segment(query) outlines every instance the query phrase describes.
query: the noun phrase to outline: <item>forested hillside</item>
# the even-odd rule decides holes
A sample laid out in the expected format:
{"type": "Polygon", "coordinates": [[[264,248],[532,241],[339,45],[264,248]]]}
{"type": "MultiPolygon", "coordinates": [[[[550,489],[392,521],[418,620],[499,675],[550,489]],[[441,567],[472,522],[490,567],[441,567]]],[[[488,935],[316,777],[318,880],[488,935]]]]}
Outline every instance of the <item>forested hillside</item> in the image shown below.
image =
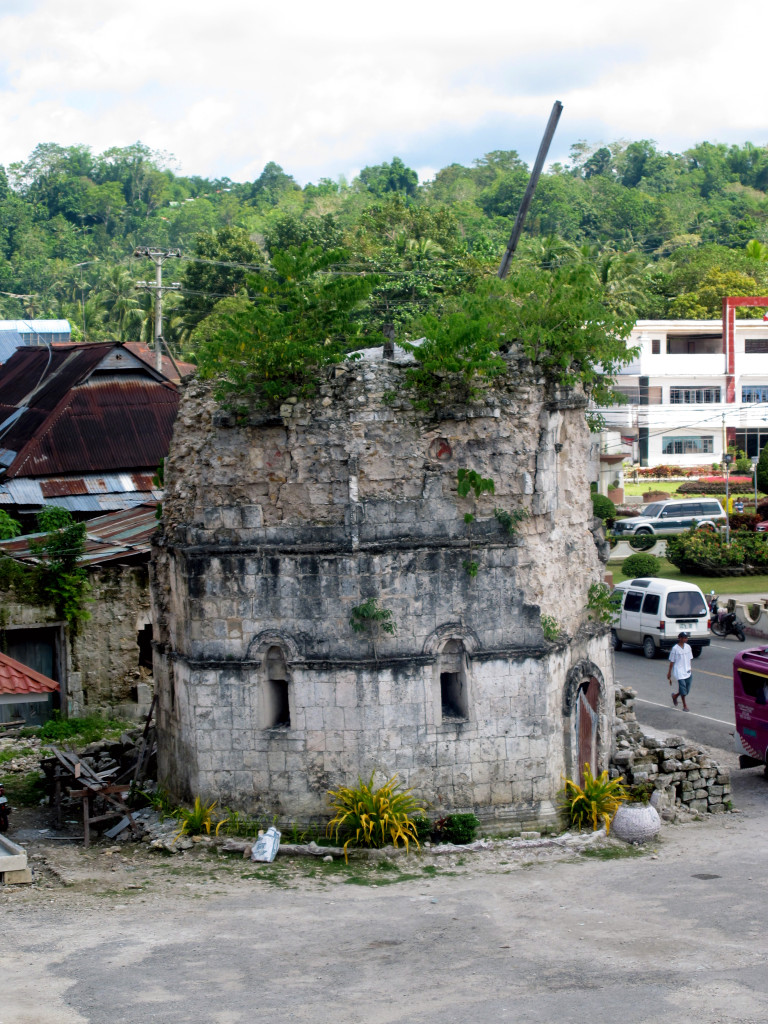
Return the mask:
{"type": "MultiPolygon", "coordinates": [[[[94,155],[87,147],[38,146],[27,162],[0,169],[0,317],[69,317],[76,337],[126,340],[151,336],[151,300],[133,282],[153,276],[152,264],[132,256],[135,245],[179,246],[183,258],[166,263],[166,281],[180,280],[183,290],[166,298],[165,336],[176,349],[190,355],[209,344],[223,323],[264,301],[271,310],[284,308],[275,284],[322,273],[339,287],[323,301],[336,303],[343,288],[358,336],[379,337],[384,323],[395,323],[399,335],[497,266],[529,174],[515,151],[494,151],[466,166],[451,164],[424,186],[401,160],[365,168],[353,182],[323,180],[303,187],[273,162],[254,181],[242,183],[177,175],[164,157],[139,144],[94,155]],[[293,268],[279,259],[295,246],[303,246],[304,263],[293,268]]],[[[555,165],[540,180],[513,275],[527,266],[545,270],[581,265],[615,314],[622,317],[717,316],[722,295],[768,292],[768,147],[701,144],[681,154],[665,153],[646,140],[597,148],[575,145],[568,165],[555,165]]]]}

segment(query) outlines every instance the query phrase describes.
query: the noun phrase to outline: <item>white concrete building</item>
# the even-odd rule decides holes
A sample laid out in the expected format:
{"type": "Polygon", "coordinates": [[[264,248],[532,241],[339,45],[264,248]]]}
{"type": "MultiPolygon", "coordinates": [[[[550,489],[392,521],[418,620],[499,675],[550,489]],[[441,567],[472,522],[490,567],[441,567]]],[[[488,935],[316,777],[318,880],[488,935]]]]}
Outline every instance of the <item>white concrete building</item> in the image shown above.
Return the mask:
{"type": "Polygon", "coordinates": [[[720,462],[730,442],[754,457],[768,441],[768,313],[765,319],[733,320],[733,303],[768,307],[768,299],[724,299],[725,315],[723,320],[676,320],[638,321],[627,343],[638,348],[637,357],[623,369],[618,379],[618,390],[626,396],[628,404],[601,409],[607,428],[601,439],[601,455],[624,455],[630,461],[646,466],[665,464],[707,467],[720,462]]]}

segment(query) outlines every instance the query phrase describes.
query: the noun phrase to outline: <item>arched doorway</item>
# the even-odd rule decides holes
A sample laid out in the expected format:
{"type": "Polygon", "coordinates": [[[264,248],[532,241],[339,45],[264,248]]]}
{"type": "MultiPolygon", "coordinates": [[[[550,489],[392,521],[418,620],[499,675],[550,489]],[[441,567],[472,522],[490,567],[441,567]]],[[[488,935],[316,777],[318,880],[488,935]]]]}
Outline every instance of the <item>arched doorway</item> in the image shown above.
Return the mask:
{"type": "Polygon", "coordinates": [[[598,750],[599,696],[600,690],[598,680],[593,676],[580,684],[577,694],[576,707],[576,729],[578,740],[578,760],[579,784],[584,785],[584,765],[589,763],[592,773],[596,774],[598,770],[598,750]]]}
{"type": "Polygon", "coordinates": [[[599,667],[589,659],[581,659],[568,671],[563,692],[564,766],[566,776],[582,785],[584,777],[584,765],[588,763],[592,772],[596,775],[607,765],[610,754],[611,731],[609,722],[605,679],[599,667]]]}

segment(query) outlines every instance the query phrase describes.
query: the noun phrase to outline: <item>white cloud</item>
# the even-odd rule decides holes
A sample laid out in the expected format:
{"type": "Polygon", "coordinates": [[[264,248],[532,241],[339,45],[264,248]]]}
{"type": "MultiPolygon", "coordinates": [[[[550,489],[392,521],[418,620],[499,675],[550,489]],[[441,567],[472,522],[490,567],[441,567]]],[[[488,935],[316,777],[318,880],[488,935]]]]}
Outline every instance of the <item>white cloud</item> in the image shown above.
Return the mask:
{"type": "Polygon", "coordinates": [[[392,2],[384,8],[339,0],[331,7],[301,0],[285,6],[231,0],[226,6],[168,0],[137,0],[133,2],[37,0],[26,13],[0,14],[0,162],[23,159],[38,142],[87,143],[97,150],[138,140],[176,154],[185,172],[253,178],[271,158],[304,180],[387,159],[395,152],[409,152],[419,167],[441,166],[429,146],[448,152],[453,138],[459,160],[462,137],[480,139],[487,124],[506,125],[507,136],[491,139],[485,148],[511,148],[521,133],[534,145],[555,97],[566,104],[557,142],[562,151],[576,138],[654,137],[665,147],[678,148],[700,138],[766,142],[761,62],[746,57],[743,24],[755,12],[751,0],[734,0],[725,19],[712,0],[648,0],[640,9],[602,0],[552,0],[544,9],[480,0],[470,7],[392,2]]]}

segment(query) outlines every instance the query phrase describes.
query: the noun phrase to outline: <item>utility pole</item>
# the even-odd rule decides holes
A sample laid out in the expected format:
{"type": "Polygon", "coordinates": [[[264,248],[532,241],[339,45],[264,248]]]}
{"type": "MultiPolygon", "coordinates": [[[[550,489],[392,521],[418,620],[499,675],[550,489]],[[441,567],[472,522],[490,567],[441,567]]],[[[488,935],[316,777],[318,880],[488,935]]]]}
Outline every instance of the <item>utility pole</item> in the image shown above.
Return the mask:
{"type": "Polygon", "coordinates": [[[507,276],[512,258],[516,250],[523,227],[524,222],[529,208],[553,137],[563,108],[561,101],[556,101],[553,106],[527,186],[519,208],[515,223],[498,271],[498,277],[503,280],[507,276]]]}
{"type": "Polygon", "coordinates": [[[162,373],[162,348],[167,346],[163,337],[162,322],[162,296],[164,291],[178,291],[181,287],[180,282],[173,282],[167,286],[162,284],[162,266],[167,258],[180,258],[181,254],[180,249],[166,249],[144,246],[135,247],[133,255],[138,258],[150,258],[155,265],[155,282],[137,281],[134,286],[138,289],[155,293],[155,316],[154,339],[155,363],[156,369],[162,373]]]}

